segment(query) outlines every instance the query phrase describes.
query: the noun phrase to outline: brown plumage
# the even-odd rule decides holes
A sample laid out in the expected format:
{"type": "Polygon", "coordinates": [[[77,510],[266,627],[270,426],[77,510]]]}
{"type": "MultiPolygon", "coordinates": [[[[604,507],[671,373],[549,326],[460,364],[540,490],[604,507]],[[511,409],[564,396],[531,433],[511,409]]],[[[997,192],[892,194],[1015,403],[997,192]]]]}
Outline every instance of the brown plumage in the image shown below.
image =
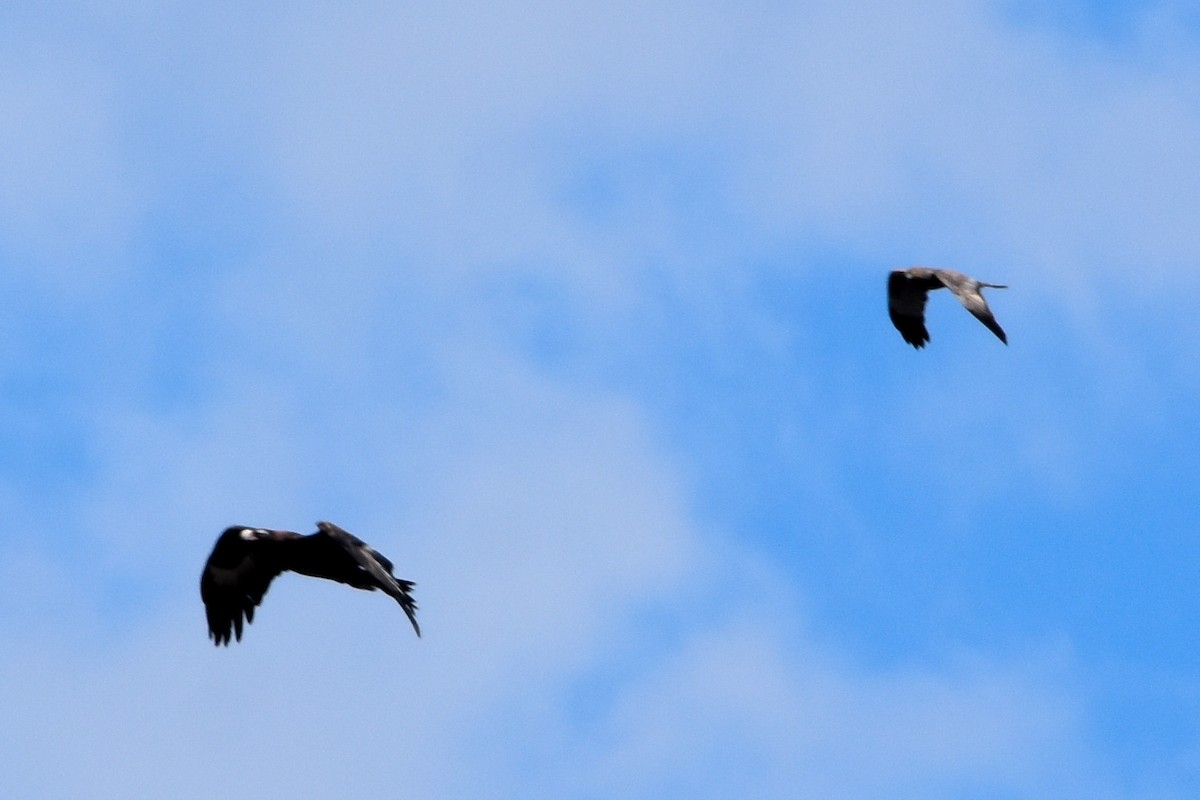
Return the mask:
{"type": "Polygon", "coordinates": [[[205,607],[210,637],[216,645],[229,644],[231,638],[242,639],[243,625],[250,623],[272,580],[284,570],[335,581],[368,591],[379,589],[397,600],[419,637],[420,631],[415,615],[417,606],[410,593],[414,583],[394,577],[391,562],[357,537],[329,522],[318,522],[318,533],[305,536],[294,532],[237,526],[226,529],[217,540],[202,572],[200,590],[205,607]]]}
{"type": "Polygon", "coordinates": [[[924,311],[929,291],[945,287],[951,291],[961,304],[987,327],[1003,342],[1007,344],[1006,334],[996,321],[982,294],[982,288],[1008,288],[1007,286],[982,282],[954,270],[919,267],[891,271],[888,283],[889,314],[894,325],[899,330],[905,341],[919,349],[931,340],[925,325],[924,311]]]}

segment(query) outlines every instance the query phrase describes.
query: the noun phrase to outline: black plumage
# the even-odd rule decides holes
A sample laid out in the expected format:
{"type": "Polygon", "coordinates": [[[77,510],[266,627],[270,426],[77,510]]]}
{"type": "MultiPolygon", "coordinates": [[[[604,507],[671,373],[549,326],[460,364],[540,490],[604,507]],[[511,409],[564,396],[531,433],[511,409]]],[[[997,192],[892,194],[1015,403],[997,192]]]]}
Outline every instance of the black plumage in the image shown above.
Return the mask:
{"type": "Polygon", "coordinates": [[[216,645],[228,645],[232,637],[241,640],[244,625],[253,621],[254,612],[276,576],[285,571],[336,581],[368,592],[378,588],[397,600],[419,637],[421,632],[415,616],[417,606],[410,593],[415,584],[393,576],[393,563],[354,535],[329,522],[318,522],[318,533],[302,535],[295,532],[238,526],[227,528],[217,540],[202,572],[200,590],[205,607],[210,637],[216,645]]]}

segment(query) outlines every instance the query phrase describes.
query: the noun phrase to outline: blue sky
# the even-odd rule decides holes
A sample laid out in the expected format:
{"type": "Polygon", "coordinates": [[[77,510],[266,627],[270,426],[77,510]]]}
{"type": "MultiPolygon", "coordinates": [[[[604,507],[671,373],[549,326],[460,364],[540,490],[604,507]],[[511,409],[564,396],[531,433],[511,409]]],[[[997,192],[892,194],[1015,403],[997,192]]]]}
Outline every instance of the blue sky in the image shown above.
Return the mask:
{"type": "Polygon", "coordinates": [[[1196,589],[1200,371],[1191,298],[1200,288],[1200,17],[1184,3],[863,3],[476,4],[296,3],[278,7],[11,3],[0,13],[0,376],[0,636],[5,797],[297,797],[376,793],[432,797],[1193,798],[1200,787],[1200,596],[1196,589]],[[206,638],[197,577],[215,536],[232,523],[310,530],[330,518],[372,542],[418,584],[423,640],[387,599],[288,575],[277,580],[242,644],[217,652],[206,638]],[[888,269],[918,263],[948,266],[1012,287],[989,295],[1011,344],[1005,348],[946,295],[929,301],[930,347],[916,353],[889,324],[884,293],[888,269]]]}

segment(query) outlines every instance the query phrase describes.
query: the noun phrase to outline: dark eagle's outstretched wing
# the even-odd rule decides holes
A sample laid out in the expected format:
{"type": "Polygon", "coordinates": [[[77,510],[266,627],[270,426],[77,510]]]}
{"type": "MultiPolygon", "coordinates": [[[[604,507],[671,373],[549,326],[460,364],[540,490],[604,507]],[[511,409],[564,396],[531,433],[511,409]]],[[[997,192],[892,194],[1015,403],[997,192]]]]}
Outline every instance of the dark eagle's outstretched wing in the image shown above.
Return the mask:
{"type": "Polygon", "coordinates": [[[277,548],[278,541],[270,536],[291,533],[241,527],[232,527],[225,530],[218,539],[202,573],[200,588],[205,607],[210,637],[216,645],[228,644],[233,636],[240,642],[244,625],[252,622],[255,608],[260,604],[272,581],[283,569],[277,548]]]}
{"type": "Polygon", "coordinates": [[[420,636],[420,629],[415,614],[417,606],[410,593],[415,583],[394,577],[394,567],[391,561],[357,537],[332,523],[321,520],[318,524],[319,532],[340,545],[370,577],[373,585],[366,588],[379,588],[397,601],[405,612],[418,636],[420,636]]]}

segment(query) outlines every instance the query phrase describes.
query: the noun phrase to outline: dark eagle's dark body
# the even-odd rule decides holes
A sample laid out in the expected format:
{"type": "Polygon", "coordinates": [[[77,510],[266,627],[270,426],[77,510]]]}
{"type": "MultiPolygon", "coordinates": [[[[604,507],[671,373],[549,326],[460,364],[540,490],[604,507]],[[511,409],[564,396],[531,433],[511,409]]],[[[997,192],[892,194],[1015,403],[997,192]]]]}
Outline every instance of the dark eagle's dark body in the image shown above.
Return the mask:
{"type": "Polygon", "coordinates": [[[419,637],[420,631],[415,615],[416,604],[410,593],[414,583],[393,576],[393,563],[352,534],[329,522],[318,522],[318,532],[307,536],[295,532],[238,526],[226,529],[217,540],[202,572],[200,589],[206,612],[210,637],[216,645],[229,644],[231,638],[241,639],[244,625],[250,623],[272,580],[282,572],[287,571],[340,582],[359,589],[383,591],[400,603],[419,637]]]}

